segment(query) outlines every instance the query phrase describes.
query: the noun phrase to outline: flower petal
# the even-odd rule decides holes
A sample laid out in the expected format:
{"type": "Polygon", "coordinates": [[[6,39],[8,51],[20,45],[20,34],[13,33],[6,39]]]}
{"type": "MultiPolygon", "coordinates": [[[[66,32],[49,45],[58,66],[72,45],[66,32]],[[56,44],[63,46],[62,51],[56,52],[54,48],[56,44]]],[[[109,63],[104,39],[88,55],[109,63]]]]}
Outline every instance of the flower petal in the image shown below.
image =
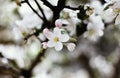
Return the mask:
{"type": "Polygon", "coordinates": [[[43,31],[43,33],[50,41],[53,37],[53,33],[50,31],[49,30],[49,29],[45,28],[43,31]]]}
{"type": "Polygon", "coordinates": [[[52,41],[48,41],[47,44],[48,47],[53,47],[57,44],[55,42],[51,40],[52,41]]]}
{"type": "Polygon", "coordinates": [[[70,38],[68,34],[62,34],[59,38],[60,41],[63,42],[67,42],[70,38]]]}
{"type": "Polygon", "coordinates": [[[62,50],[63,46],[64,45],[60,42],[57,42],[56,46],[55,44],[55,50],[59,51],[62,50]]]}
{"type": "Polygon", "coordinates": [[[62,28],[62,23],[61,19],[57,19],[55,22],[55,26],[60,28],[61,26],[62,28]]]}
{"type": "Polygon", "coordinates": [[[95,27],[93,25],[92,23],[88,23],[87,27],[87,31],[88,30],[95,27]]]}
{"type": "Polygon", "coordinates": [[[54,36],[55,36],[59,37],[61,34],[61,30],[57,27],[55,27],[53,33],[54,31],[54,36]]]}
{"type": "Polygon", "coordinates": [[[104,34],[103,30],[98,30],[97,32],[98,36],[103,36],[104,34]]]}
{"type": "Polygon", "coordinates": [[[83,37],[86,37],[84,38],[88,37],[89,34],[87,30],[85,33],[84,31],[83,37]]]}

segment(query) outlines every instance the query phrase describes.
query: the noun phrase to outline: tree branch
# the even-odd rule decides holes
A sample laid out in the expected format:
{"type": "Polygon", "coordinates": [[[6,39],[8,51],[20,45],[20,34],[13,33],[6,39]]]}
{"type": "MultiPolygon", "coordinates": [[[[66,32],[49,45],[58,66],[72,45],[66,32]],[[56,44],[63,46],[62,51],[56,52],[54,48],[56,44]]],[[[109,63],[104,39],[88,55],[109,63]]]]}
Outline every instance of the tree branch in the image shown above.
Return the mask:
{"type": "Polygon", "coordinates": [[[45,5],[53,11],[54,10],[54,6],[51,4],[46,0],[41,0],[44,4],[45,5]]]}
{"type": "Polygon", "coordinates": [[[27,35],[24,39],[24,40],[28,40],[31,36],[38,36],[40,32],[42,32],[44,28],[50,28],[50,25],[49,21],[47,21],[43,23],[42,28],[38,29],[34,32],[31,34],[27,35]]]}
{"type": "Polygon", "coordinates": [[[11,66],[7,66],[0,64],[0,74],[10,75],[14,78],[15,78],[19,77],[20,73],[20,72],[16,70],[12,67],[11,66]]]}
{"type": "Polygon", "coordinates": [[[115,65],[114,64],[115,70],[114,74],[112,78],[120,78],[120,57],[118,61],[115,65]]]}
{"type": "Polygon", "coordinates": [[[24,69],[21,70],[21,74],[26,78],[31,78],[33,69],[34,69],[36,65],[42,61],[42,58],[45,54],[46,49],[45,51],[45,49],[41,49],[39,53],[34,60],[30,66],[30,68],[28,70],[24,69]]]}
{"type": "Polygon", "coordinates": [[[43,10],[39,4],[37,0],[35,0],[35,2],[37,5],[43,16],[44,21],[47,21],[45,14],[44,14],[43,10]]]}
{"type": "Polygon", "coordinates": [[[60,17],[60,13],[64,8],[66,1],[67,0],[59,0],[57,6],[54,7],[53,11],[53,15],[52,22],[50,26],[56,27],[55,26],[55,21],[60,17]]]}
{"type": "Polygon", "coordinates": [[[68,6],[63,6],[66,8],[73,10],[79,10],[79,8],[76,8],[68,6]]]}
{"type": "Polygon", "coordinates": [[[26,1],[23,1],[23,3],[27,3],[28,5],[32,10],[39,18],[43,20],[43,16],[42,18],[37,11],[32,7],[28,0],[24,0],[26,1]]]}
{"type": "Polygon", "coordinates": [[[41,59],[44,55],[46,50],[44,49],[42,49],[37,56],[34,61],[31,65],[29,69],[29,71],[32,71],[35,66],[40,62],[43,60],[41,59]]]}
{"type": "Polygon", "coordinates": [[[94,71],[90,66],[89,63],[90,59],[84,54],[81,54],[78,59],[80,60],[80,61],[84,66],[84,67],[88,72],[90,76],[90,78],[95,78],[94,71]]]}

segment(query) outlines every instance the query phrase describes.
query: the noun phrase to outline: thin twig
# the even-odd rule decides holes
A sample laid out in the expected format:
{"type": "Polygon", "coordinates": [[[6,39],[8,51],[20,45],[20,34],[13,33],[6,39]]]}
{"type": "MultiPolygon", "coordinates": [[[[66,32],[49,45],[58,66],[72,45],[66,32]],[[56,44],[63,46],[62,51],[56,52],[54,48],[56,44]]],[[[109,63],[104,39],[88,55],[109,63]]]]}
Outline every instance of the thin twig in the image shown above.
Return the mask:
{"type": "Polygon", "coordinates": [[[56,7],[55,5],[53,11],[53,16],[52,21],[50,26],[53,27],[51,26],[55,27],[55,22],[58,18],[59,20],[60,14],[60,13],[64,8],[66,1],[67,0],[59,0],[56,7]]]}
{"type": "Polygon", "coordinates": [[[41,0],[44,4],[45,5],[53,11],[54,10],[54,6],[51,4],[46,0],[41,0]]]}
{"type": "Polygon", "coordinates": [[[28,0],[25,0],[25,3],[29,4],[28,5],[32,10],[39,18],[43,20],[43,16],[42,18],[37,11],[32,7],[28,0]]]}
{"type": "Polygon", "coordinates": [[[46,50],[44,49],[42,49],[37,56],[31,65],[29,69],[29,71],[32,71],[33,69],[38,63],[42,61],[42,59],[41,59],[44,55],[46,50]]]}
{"type": "Polygon", "coordinates": [[[64,7],[72,10],[79,10],[79,8],[69,7],[71,6],[66,6],[64,7]]]}
{"type": "Polygon", "coordinates": [[[31,78],[33,69],[34,69],[36,65],[42,61],[42,57],[45,55],[45,51],[47,50],[43,49],[42,50],[41,49],[39,53],[31,64],[29,69],[28,70],[26,69],[21,69],[21,75],[25,77],[26,78],[31,78]]]}
{"type": "Polygon", "coordinates": [[[46,17],[43,11],[43,10],[39,4],[37,0],[35,0],[35,2],[37,5],[43,16],[45,22],[46,21],[47,21],[46,17]]]}

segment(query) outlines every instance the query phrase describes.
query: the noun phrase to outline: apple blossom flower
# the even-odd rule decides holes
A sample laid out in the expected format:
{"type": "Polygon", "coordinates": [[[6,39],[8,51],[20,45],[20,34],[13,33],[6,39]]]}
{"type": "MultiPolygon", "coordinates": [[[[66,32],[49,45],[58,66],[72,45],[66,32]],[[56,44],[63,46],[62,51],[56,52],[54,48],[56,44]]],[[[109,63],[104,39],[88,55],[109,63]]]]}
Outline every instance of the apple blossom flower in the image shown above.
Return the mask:
{"type": "Polygon", "coordinates": [[[70,9],[64,8],[66,9],[62,9],[64,10],[60,13],[60,17],[62,18],[59,19],[62,23],[63,24],[66,26],[61,27],[67,29],[67,31],[68,31],[70,36],[73,36],[75,34],[77,22],[78,23],[82,22],[77,18],[77,14],[79,11],[78,10],[74,11],[70,9]]]}
{"type": "Polygon", "coordinates": [[[91,10],[89,10],[94,12],[92,13],[95,13],[99,15],[101,15],[101,14],[103,11],[103,6],[100,1],[96,0],[92,1],[90,4],[91,10]]]}
{"type": "Polygon", "coordinates": [[[119,19],[120,21],[120,0],[106,0],[107,4],[108,3],[107,7],[110,3],[111,4],[113,5],[109,6],[109,9],[112,9],[113,14],[114,13],[112,17],[115,17],[115,25],[119,25],[120,23],[119,19]]]}
{"type": "Polygon", "coordinates": [[[83,34],[85,38],[88,38],[89,40],[96,41],[99,37],[103,36],[104,32],[103,33],[104,26],[104,22],[103,24],[102,20],[100,16],[91,16],[90,20],[91,18],[91,22],[89,23],[88,23],[87,27],[87,31],[83,34]]]}
{"type": "Polygon", "coordinates": [[[55,47],[55,50],[59,51],[62,50],[63,46],[63,42],[67,42],[69,39],[70,38],[69,35],[64,33],[65,34],[62,34],[60,28],[56,27],[55,27],[53,31],[54,32],[49,31],[49,29],[45,29],[44,28],[43,33],[47,38],[48,39],[47,46],[50,47],[55,47]]]}
{"type": "Polygon", "coordinates": [[[74,50],[76,46],[74,43],[68,43],[67,46],[67,48],[70,52],[74,51],[74,50]]]}

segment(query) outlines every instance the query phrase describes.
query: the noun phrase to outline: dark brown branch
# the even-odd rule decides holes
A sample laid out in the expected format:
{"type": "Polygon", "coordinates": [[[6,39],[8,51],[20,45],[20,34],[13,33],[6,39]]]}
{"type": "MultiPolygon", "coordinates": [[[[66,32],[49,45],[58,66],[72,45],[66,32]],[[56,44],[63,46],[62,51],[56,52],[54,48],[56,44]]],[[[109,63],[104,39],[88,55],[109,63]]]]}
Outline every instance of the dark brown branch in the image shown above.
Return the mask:
{"type": "MultiPolygon", "coordinates": [[[[34,36],[32,35],[38,36],[40,32],[43,32],[41,31],[45,28],[51,28],[55,26],[54,22],[55,24],[55,20],[57,20],[59,18],[61,10],[64,9],[65,4],[66,0],[59,0],[57,6],[54,6],[50,4],[47,0],[41,0],[45,5],[52,9],[53,13],[53,16],[51,24],[47,21],[45,22],[44,20],[45,24],[44,22],[45,25],[44,26],[43,24],[41,29],[38,29],[38,31],[36,31],[31,34],[27,35],[24,39],[26,40],[32,36],[34,36]]],[[[37,2],[38,7],[40,8],[39,4],[37,2]]]]}
{"type": "Polygon", "coordinates": [[[21,70],[21,75],[22,75],[26,78],[31,78],[33,69],[34,69],[36,65],[42,61],[42,57],[44,57],[45,53],[45,51],[47,50],[43,49],[42,50],[41,49],[39,53],[33,61],[32,64],[31,64],[29,69],[28,70],[24,69],[21,70]]]}
{"type": "Polygon", "coordinates": [[[79,8],[69,7],[71,6],[66,6],[64,7],[72,10],[79,10],[79,8]]]}
{"type": "Polygon", "coordinates": [[[28,4],[28,5],[32,10],[39,18],[43,20],[43,16],[42,18],[37,11],[32,7],[28,0],[26,0],[23,2],[28,4]]]}
{"type": "Polygon", "coordinates": [[[53,11],[54,10],[54,6],[51,4],[46,0],[41,0],[44,4],[45,5],[53,11]]]}
{"type": "Polygon", "coordinates": [[[25,3],[27,1],[21,1],[21,3],[25,3]]]}
{"type": "Polygon", "coordinates": [[[38,29],[34,32],[31,34],[27,35],[24,39],[24,40],[28,40],[31,36],[38,36],[40,32],[42,32],[44,28],[50,28],[50,26],[48,25],[50,25],[48,21],[47,21],[43,23],[42,28],[38,29]],[[44,26],[44,24],[45,24],[45,25],[44,26]]]}
{"type": "Polygon", "coordinates": [[[0,64],[0,74],[9,75],[13,76],[13,78],[15,78],[19,76],[20,74],[20,72],[16,70],[12,67],[3,65],[0,64]]]}
{"type": "Polygon", "coordinates": [[[84,54],[81,54],[79,57],[80,62],[84,65],[84,67],[88,72],[90,76],[90,78],[95,78],[94,71],[90,66],[89,63],[90,59],[84,54]]]}
{"type": "Polygon", "coordinates": [[[112,78],[120,78],[120,58],[117,63],[114,65],[115,69],[115,70],[114,74],[112,78]]]}
{"type": "Polygon", "coordinates": [[[53,15],[52,22],[50,26],[54,26],[53,27],[55,26],[55,21],[60,17],[60,13],[64,8],[66,1],[67,0],[59,0],[57,6],[54,7],[53,11],[53,15]]]}
{"type": "Polygon", "coordinates": [[[43,49],[42,49],[37,56],[31,65],[29,69],[29,71],[32,71],[35,66],[40,62],[42,61],[42,57],[45,55],[45,51],[47,50],[43,49]]]}
{"type": "Polygon", "coordinates": [[[47,21],[45,14],[44,14],[43,10],[39,4],[37,0],[35,0],[35,2],[37,5],[43,16],[44,21],[47,21]]]}

